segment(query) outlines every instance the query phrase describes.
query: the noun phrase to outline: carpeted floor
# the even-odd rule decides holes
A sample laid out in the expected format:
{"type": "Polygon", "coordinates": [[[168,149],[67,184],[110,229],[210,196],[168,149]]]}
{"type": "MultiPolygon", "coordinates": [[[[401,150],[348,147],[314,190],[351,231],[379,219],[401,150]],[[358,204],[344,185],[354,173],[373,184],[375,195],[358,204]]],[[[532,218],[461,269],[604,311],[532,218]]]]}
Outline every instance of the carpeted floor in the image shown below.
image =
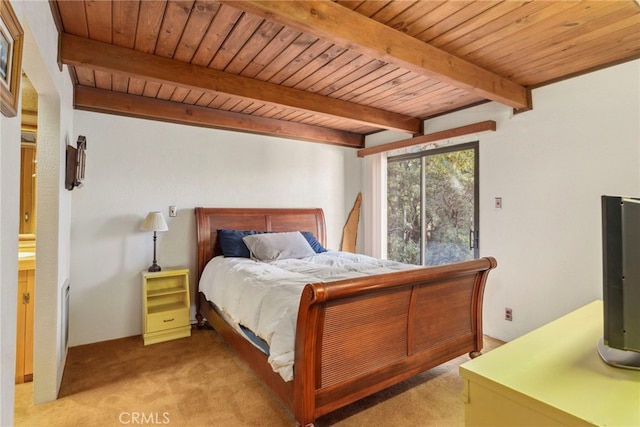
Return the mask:
{"type": "MultiPolygon", "coordinates": [[[[36,406],[32,404],[33,385],[29,383],[16,385],[15,426],[81,426],[162,425],[195,427],[214,426],[291,426],[296,424],[289,412],[252,372],[226,345],[214,330],[193,330],[191,337],[144,347],[140,336],[70,348],[58,400],[36,406]]],[[[399,384],[318,419],[316,426],[444,426],[463,426],[462,381],[458,374],[458,366],[469,358],[465,355],[399,384]]],[[[484,353],[500,345],[499,341],[486,337],[484,353]]]]}

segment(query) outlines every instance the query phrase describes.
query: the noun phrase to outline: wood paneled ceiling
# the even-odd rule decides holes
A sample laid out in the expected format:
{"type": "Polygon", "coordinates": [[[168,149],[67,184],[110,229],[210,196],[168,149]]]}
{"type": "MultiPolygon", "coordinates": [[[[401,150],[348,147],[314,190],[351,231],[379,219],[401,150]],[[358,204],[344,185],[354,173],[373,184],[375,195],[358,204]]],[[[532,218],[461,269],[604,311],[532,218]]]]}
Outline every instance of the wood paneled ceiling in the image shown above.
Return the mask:
{"type": "Polygon", "coordinates": [[[97,0],[50,0],[60,33],[60,61],[68,65],[75,87],[75,108],[195,125],[257,133],[362,148],[365,135],[389,128],[421,136],[424,119],[492,100],[523,111],[531,109],[530,90],[535,87],[640,57],[640,8],[634,0],[563,1],[426,1],[321,1],[97,0]]]}

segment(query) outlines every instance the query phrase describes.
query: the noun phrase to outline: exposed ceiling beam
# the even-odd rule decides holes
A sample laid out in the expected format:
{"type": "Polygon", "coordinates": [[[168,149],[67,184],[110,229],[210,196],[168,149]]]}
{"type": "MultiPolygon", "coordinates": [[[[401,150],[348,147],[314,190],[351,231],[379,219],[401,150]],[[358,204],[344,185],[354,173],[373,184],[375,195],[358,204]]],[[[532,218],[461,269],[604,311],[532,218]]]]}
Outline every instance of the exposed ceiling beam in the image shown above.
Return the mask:
{"type": "Polygon", "coordinates": [[[496,122],[491,120],[471,124],[420,136],[408,139],[362,149],[357,152],[358,157],[362,157],[373,154],[390,151],[422,144],[454,138],[467,135],[481,133],[491,131],[496,131],[496,122]]]}
{"type": "Polygon", "coordinates": [[[116,92],[88,87],[76,86],[74,96],[74,107],[80,109],[183,124],[246,132],[251,133],[309,141],[361,149],[364,145],[364,137],[358,134],[320,127],[268,118],[255,117],[233,112],[226,112],[203,107],[116,92]]]}
{"type": "Polygon", "coordinates": [[[223,0],[222,2],[236,8],[315,36],[340,46],[352,49],[370,57],[379,59],[428,77],[437,79],[482,97],[508,105],[518,110],[526,110],[531,108],[530,94],[528,89],[498,75],[360,14],[331,1],[269,1],[249,0],[245,1],[223,0]]]}
{"type": "Polygon", "coordinates": [[[225,93],[245,99],[256,100],[270,104],[302,110],[312,113],[352,120],[358,123],[383,129],[397,130],[416,134],[421,132],[422,121],[413,117],[348,102],[300,90],[289,88],[175,60],[83,38],[64,33],[61,36],[61,59],[64,64],[81,67],[85,66],[96,70],[126,75],[156,82],[162,84],[169,84],[213,94],[225,93]]]}

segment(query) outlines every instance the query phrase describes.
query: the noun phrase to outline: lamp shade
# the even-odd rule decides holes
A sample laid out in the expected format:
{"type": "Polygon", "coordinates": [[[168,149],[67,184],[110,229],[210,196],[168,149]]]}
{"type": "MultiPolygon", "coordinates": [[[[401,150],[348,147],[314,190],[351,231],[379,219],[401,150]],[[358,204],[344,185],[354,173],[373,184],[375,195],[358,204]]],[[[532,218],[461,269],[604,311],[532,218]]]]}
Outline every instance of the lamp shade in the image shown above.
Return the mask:
{"type": "Polygon", "coordinates": [[[144,231],[164,231],[168,230],[167,224],[161,212],[156,211],[154,212],[149,212],[142,224],[140,229],[144,231]]]}

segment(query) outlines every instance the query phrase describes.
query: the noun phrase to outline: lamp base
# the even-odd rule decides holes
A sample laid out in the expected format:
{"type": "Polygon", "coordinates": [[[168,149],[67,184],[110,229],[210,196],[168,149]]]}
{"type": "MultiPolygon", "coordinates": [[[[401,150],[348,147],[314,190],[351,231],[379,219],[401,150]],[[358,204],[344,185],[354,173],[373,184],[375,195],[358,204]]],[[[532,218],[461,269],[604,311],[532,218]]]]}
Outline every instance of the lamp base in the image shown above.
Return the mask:
{"type": "Polygon", "coordinates": [[[149,267],[148,271],[151,272],[157,272],[161,271],[161,267],[155,263],[149,267]]]}

